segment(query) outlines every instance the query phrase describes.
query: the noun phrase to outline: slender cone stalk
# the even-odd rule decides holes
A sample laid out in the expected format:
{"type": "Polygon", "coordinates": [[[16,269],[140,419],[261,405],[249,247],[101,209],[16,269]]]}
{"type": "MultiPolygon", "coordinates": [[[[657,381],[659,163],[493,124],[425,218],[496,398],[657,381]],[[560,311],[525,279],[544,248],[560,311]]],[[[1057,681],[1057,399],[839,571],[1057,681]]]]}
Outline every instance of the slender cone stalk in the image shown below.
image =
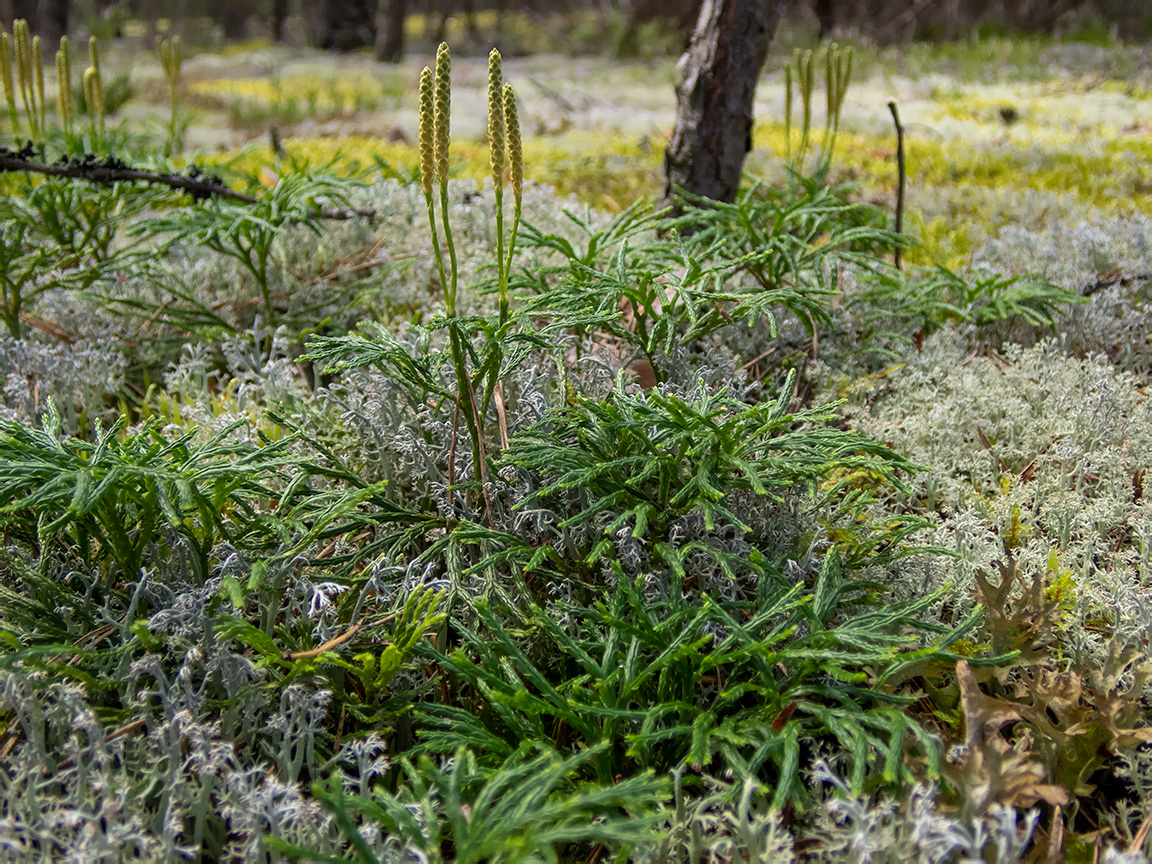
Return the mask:
{"type": "Polygon", "coordinates": [[[13,76],[13,45],[8,33],[4,32],[0,37],[0,79],[3,85],[4,93],[7,104],[12,131],[14,138],[19,134],[19,122],[15,94],[13,76]]]}
{"type": "Polygon", "coordinates": [[[505,83],[503,87],[503,97],[504,119],[507,135],[507,145],[514,204],[514,216],[508,244],[508,257],[504,272],[510,273],[515,244],[522,213],[523,163],[522,142],[515,94],[511,84],[505,83]]]}
{"type": "Polygon", "coordinates": [[[40,37],[36,36],[33,41],[32,52],[37,106],[41,136],[45,136],[46,122],[45,93],[42,44],[40,37]]]}
{"type": "Polygon", "coordinates": [[[170,116],[168,134],[168,144],[167,148],[170,153],[177,148],[176,134],[178,114],[178,90],[182,64],[181,42],[179,36],[175,36],[169,41],[157,36],[157,47],[161,62],[168,84],[170,103],[170,116]]]}
{"type": "Polygon", "coordinates": [[[504,324],[508,317],[508,272],[504,265],[503,178],[505,155],[505,126],[501,61],[500,53],[494,48],[489,56],[488,79],[488,137],[490,149],[490,164],[495,196],[497,255],[496,254],[499,295],[500,325],[504,324]]]}
{"type": "Polygon", "coordinates": [[[421,162],[421,177],[425,198],[431,203],[435,172],[434,139],[433,127],[434,119],[433,97],[434,79],[432,71],[426,66],[421,73],[420,83],[419,130],[419,143],[421,162]]]}
{"type": "Polygon", "coordinates": [[[88,115],[92,134],[94,140],[98,139],[99,134],[98,113],[98,102],[99,96],[96,83],[98,79],[98,73],[90,66],[84,73],[83,82],[88,115]]]}
{"type": "Polygon", "coordinates": [[[786,159],[785,160],[786,167],[791,165],[791,134],[793,90],[792,81],[792,70],[790,65],[785,67],[784,73],[785,89],[784,114],[786,159]]]}
{"type": "Polygon", "coordinates": [[[812,103],[812,94],[814,87],[814,63],[811,49],[800,54],[798,58],[798,82],[800,86],[802,107],[802,133],[799,151],[800,167],[802,171],[805,154],[808,147],[811,125],[812,103]]]}
{"type": "Polygon", "coordinates": [[[20,19],[13,23],[15,41],[17,78],[26,118],[33,138],[39,138],[38,123],[38,114],[35,108],[35,95],[31,54],[31,45],[27,21],[20,19]]]}
{"type": "Polygon", "coordinates": [[[838,60],[836,72],[836,87],[837,95],[834,110],[834,121],[832,135],[832,146],[834,148],[845,96],[851,80],[853,53],[850,48],[843,52],[838,60]]]}
{"type": "MultiPolygon", "coordinates": [[[[102,79],[99,62],[98,45],[96,37],[92,36],[89,41],[90,70],[94,73],[92,77],[92,87],[97,105],[95,116],[98,120],[101,139],[105,130],[105,115],[104,96],[102,84],[102,79]]],[[[88,76],[86,72],[86,86],[88,76]]]]}
{"type": "MultiPolygon", "coordinates": [[[[472,394],[473,389],[463,345],[456,319],[456,304],[458,277],[458,264],[451,229],[449,205],[448,178],[449,161],[451,60],[448,45],[441,42],[437,53],[435,74],[432,90],[433,105],[432,136],[435,173],[439,185],[442,225],[449,261],[446,273],[441,269],[448,281],[444,283],[445,299],[445,317],[449,320],[448,329],[451,353],[457,380],[457,388],[461,404],[461,411],[469,428],[474,464],[474,475],[479,481],[486,473],[478,414],[472,394]]],[[[435,235],[434,220],[431,226],[435,235]]]]}
{"type": "Polygon", "coordinates": [[[445,285],[446,312],[449,317],[456,316],[457,276],[457,260],[451,230],[449,212],[448,177],[449,171],[450,107],[451,58],[447,44],[441,43],[437,52],[434,91],[434,146],[436,175],[440,188],[441,213],[446,246],[449,254],[449,285],[445,285]]]}
{"type": "Polygon", "coordinates": [[[830,162],[829,149],[836,97],[835,88],[835,71],[837,59],[836,46],[831,44],[825,52],[825,88],[826,116],[824,132],[821,143],[821,163],[830,162]]]}
{"type": "Polygon", "coordinates": [[[425,67],[422,72],[420,82],[419,137],[421,179],[426,205],[434,253],[442,289],[447,295],[448,283],[436,222],[434,190],[434,181],[436,173],[434,107],[434,74],[429,68],[425,67]]]}
{"type": "Polygon", "coordinates": [[[58,109],[64,131],[68,135],[73,134],[72,111],[71,75],[70,69],[69,44],[67,36],[62,36],[56,59],[57,69],[57,81],[58,91],[57,95],[58,109]]]}

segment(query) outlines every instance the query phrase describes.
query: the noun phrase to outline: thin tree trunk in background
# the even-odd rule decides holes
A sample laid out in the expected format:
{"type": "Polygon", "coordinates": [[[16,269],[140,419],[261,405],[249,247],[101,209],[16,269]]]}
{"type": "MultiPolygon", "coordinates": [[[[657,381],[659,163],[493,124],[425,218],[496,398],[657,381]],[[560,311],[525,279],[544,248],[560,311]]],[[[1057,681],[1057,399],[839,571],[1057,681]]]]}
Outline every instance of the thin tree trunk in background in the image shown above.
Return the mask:
{"type": "Polygon", "coordinates": [[[465,24],[468,37],[473,41],[478,41],[480,36],[476,19],[475,0],[462,0],[463,13],[465,17],[465,24]]]}
{"type": "Polygon", "coordinates": [[[247,19],[249,11],[249,3],[245,0],[214,0],[208,7],[208,13],[212,20],[221,26],[224,38],[228,40],[244,40],[247,36],[247,19]]]}
{"type": "MultiPolygon", "coordinates": [[[[433,36],[432,42],[436,45],[446,40],[448,22],[451,12],[449,5],[449,0],[440,0],[441,5],[441,9],[438,21],[433,36]]],[[[436,0],[430,0],[429,5],[430,15],[435,14],[436,0]]]]}
{"type": "Polygon", "coordinates": [[[173,6],[173,10],[170,17],[168,35],[180,35],[183,37],[185,29],[185,22],[187,15],[187,10],[188,0],[178,0],[173,6]]]}
{"type": "Polygon", "coordinates": [[[673,204],[676,189],[719,201],[733,201],[737,193],[744,161],[751,146],[755,86],[780,17],[779,4],[766,0],[704,0],[688,50],[679,61],[680,80],[676,88],[677,114],[672,140],[665,154],[665,203],[673,204]]]}
{"type": "Polygon", "coordinates": [[[129,5],[131,10],[145,26],[142,40],[142,44],[145,50],[150,50],[154,48],[158,30],[157,20],[162,10],[156,8],[156,5],[148,0],[132,0],[129,5]]]}
{"type": "Polygon", "coordinates": [[[818,21],[819,27],[818,39],[823,40],[830,34],[835,24],[835,15],[834,0],[816,0],[815,5],[815,13],[818,21]]]}
{"type": "Polygon", "coordinates": [[[398,63],[402,61],[404,52],[404,24],[407,11],[407,0],[379,0],[377,23],[377,36],[375,46],[375,57],[377,61],[389,63],[398,63]]]}
{"type": "Polygon", "coordinates": [[[52,56],[60,38],[68,33],[69,21],[69,0],[39,0],[39,24],[38,31],[45,41],[48,56],[52,56]]]}
{"type": "Polygon", "coordinates": [[[270,22],[273,42],[280,43],[284,41],[284,26],[289,11],[288,7],[289,5],[288,0],[272,0],[271,7],[270,22]]]}
{"type": "Polygon", "coordinates": [[[36,0],[5,0],[2,7],[3,21],[7,29],[11,30],[12,22],[19,19],[27,20],[32,27],[36,23],[36,0]]]}
{"type": "Polygon", "coordinates": [[[376,22],[377,4],[376,0],[327,0],[323,22],[324,28],[319,47],[342,52],[354,50],[365,47],[374,47],[376,39],[376,22]]]}

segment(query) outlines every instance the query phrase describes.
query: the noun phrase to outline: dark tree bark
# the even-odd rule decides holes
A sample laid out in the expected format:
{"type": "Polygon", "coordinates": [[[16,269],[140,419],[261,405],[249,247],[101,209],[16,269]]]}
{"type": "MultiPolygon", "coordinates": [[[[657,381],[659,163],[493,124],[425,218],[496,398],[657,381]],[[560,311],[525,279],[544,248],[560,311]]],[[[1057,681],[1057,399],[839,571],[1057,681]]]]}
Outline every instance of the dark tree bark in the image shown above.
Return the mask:
{"type": "Polygon", "coordinates": [[[379,0],[379,8],[377,18],[377,35],[375,47],[375,57],[378,62],[397,63],[402,62],[404,51],[404,24],[407,11],[407,0],[379,0]]]}
{"type": "Polygon", "coordinates": [[[835,24],[835,17],[834,0],[816,0],[815,5],[815,11],[819,26],[818,39],[823,40],[829,35],[835,24]]]}
{"type": "Polygon", "coordinates": [[[240,41],[247,38],[247,20],[250,10],[250,6],[247,0],[214,0],[209,6],[209,16],[222,27],[224,39],[240,41]]]}
{"type": "Polygon", "coordinates": [[[58,45],[60,38],[68,33],[69,21],[69,0],[40,0],[38,7],[38,26],[37,31],[45,41],[49,56],[54,55],[54,46],[58,45]]]}
{"type": "Polygon", "coordinates": [[[676,88],[677,114],[672,140],[665,154],[665,203],[673,204],[676,189],[719,201],[734,201],[738,188],[744,160],[751,147],[755,87],[780,16],[779,5],[771,0],[704,0],[689,47],[680,61],[680,80],[676,88]]]}
{"type": "Polygon", "coordinates": [[[284,42],[284,27],[289,11],[289,4],[288,0],[272,0],[271,5],[270,23],[273,41],[279,43],[284,42]]]}
{"type": "Polygon", "coordinates": [[[37,7],[36,0],[5,0],[0,8],[3,15],[3,22],[7,29],[11,30],[13,21],[20,19],[28,21],[31,28],[35,28],[37,17],[37,7]]]}
{"type": "Polygon", "coordinates": [[[465,19],[465,26],[469,39],[475,42],[479,41],[480,35],[476,19],[475,0],[462,0],[462,9],[465,19]]]}
{"type": "Polygon", "coordinates": [[[376,31],[376,0],[328,0],[315,5],[323,8],[322,29],[318,41],[321,48],[344,52],[375,45],[376,31]]]}
{"type": "Polygon", "coordinates": [[[693,26],[697,19],[701,5],[700,0],[635,0],[628,6],[625,26],[616,43],[615,52],[619,57],[633,57],[639,54],[641,47],[639,41],[640,28],[645,23],[660,19],[664,19],[675,24],[676,28],[687,37],[691,34],[693,26]]]}

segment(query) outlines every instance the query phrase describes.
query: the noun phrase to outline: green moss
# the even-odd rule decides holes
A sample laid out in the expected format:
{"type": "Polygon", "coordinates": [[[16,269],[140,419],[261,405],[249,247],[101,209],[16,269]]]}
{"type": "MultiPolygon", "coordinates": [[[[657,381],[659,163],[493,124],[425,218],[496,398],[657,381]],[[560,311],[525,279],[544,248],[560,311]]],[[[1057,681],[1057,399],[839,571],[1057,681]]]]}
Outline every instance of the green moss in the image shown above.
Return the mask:
{"type": "MultiPolygon", "coordinates": [[[[624,208],[638,198],[660,194],[662,190],[662,152],[641,139],[589,133],[572,133],[556,138],[527,139],[524,146],[525,176],[535,182],[552,186],[561,194],[575,194],[583,201],[603,209],[616,210],[624,208]]],[[[408,144],[361,136],[337,138],[288,139],[283,145],[292,160],[309,167],[328,166],[328,170],[355,175],[372,169],[378,158],[407,175],[415,171],[419,163],[418,149],[408,144]]],[[[482,181],[490,176],[489,152],[485,143],[474,141],[453,141],[453,175],[482,181]]],[[[214,164],[225,165],[255,177],[275,162],[269,148],[262,146],[224,154],[209,160],[214,164]]]]}

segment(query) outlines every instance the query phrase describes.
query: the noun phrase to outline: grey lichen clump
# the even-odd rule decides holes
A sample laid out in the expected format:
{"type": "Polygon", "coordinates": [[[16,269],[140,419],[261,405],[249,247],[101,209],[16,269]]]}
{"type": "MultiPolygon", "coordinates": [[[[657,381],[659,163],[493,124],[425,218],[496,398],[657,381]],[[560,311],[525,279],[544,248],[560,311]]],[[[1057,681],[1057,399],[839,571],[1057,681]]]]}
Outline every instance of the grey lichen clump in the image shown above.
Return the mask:
{"type": "MultiPolygon", "coordinates": [[[[0,341],[0,847],[10,860],[479,861],[606,857],[639,862],[1034,861],[1089,819],[1102,826],[1100,860],[1129,864],[1141,858],[1140,824],[1152,803],[1144,646],[1152,628],[1152,523],[1144,493],[1152,435],[1144,315],[1152,233],[1140,218],[1000,232],[962,270],[893,268],[885,215],[824,183],[850,67],[846,54],[826,55],[829,114],[817,179],[802,177],[669,218],[640,203],[610,216],[525,181],[521,111],[498,51],[487,58],[487,178],[453,180],[451,56],[445,44],[419,81],[419,171],[352,182],[286,166],[254,204],[174,201],[167,190],[99,189],[47,179],[4,199],[8,336],[0,341]],[[320,218],[331,202],[374,216],[337,221],[320,218]]],[[[160,46],[175,109],[179,46],[160,46]]],[[[801,57],[802,99],[812,101],[813,58],[801,57]]],[[[98,110],[98,56],[91,55],[89,105],[98,110]]]]}

